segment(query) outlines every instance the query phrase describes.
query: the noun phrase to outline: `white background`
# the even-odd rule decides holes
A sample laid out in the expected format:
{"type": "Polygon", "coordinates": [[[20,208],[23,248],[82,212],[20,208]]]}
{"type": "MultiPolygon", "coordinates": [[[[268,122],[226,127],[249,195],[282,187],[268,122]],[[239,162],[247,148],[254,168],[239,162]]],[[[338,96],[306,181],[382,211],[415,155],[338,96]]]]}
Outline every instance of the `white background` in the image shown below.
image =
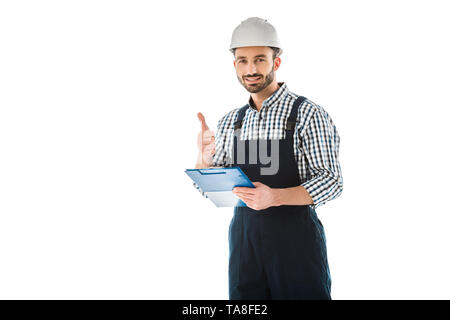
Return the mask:
{"type": "Polygon", "coordinates": [[[200,126],[195,113],[202,111],[211,129],[225,113],[246,103],[250,94],[238,83],[228,48],[233,30],[241,21],[252,16],[264,17],[277,28],[284,48],[277,80],[286,82],[290,90],[322,105],[332,118],[341,137],[340,160],[345,185],[342,196],[316,209],[325,228],[332,279],[332,299],[449,299],[450,237],[448,128],[450,56],[448,11],[444,1],[229,1],[225,2],[199,1],[5,1],[0,3],[0,299],[228,299],[228,228],[233,208],[217,208],[196,190],[183,170],[194,167],[196,159],[196,137],[200,126]]]}

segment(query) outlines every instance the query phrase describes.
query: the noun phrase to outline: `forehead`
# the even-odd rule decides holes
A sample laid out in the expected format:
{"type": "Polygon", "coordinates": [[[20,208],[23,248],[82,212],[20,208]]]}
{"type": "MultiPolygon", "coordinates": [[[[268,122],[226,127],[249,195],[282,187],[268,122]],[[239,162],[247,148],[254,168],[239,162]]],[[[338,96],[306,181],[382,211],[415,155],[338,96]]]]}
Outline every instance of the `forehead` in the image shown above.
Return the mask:
{"type": "Polygon", "coordinates": [[[272,49],[270,47],[264,46],[254,46],[252,47],[240,47],[236,49],[235,56],[236,54],[236,59],[246,58],[263,57],[270,57],[272,53],[272,49]]]}

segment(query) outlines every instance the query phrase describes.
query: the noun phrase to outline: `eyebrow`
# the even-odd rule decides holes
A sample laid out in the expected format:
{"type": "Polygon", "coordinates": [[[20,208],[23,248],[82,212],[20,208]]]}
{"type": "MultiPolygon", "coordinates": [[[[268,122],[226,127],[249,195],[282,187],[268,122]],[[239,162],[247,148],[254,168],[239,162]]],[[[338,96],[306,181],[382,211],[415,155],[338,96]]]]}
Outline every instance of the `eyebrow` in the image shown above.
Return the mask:
{"type": "MultiPolygon", "coordinates": [[[[264,54],[262,54],[254,56],[254,58],[262,57],[266,58],[268,57],[264,54]]],[[[248,58],[245,56],[239,56],[235,59],[238,60],[248,58]]]]}

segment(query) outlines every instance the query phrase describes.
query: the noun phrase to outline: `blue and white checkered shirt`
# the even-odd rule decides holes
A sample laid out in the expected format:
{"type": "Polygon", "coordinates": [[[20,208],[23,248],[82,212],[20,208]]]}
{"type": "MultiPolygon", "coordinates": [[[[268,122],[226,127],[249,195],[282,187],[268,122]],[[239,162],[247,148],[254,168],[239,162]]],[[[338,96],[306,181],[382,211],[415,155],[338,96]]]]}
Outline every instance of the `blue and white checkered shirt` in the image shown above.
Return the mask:
{"type": "MultiPolygon", "coordinates": [[[[340,165],[338,159],[340,138],[332,119],[324,109],[307,98],[299,107],[294,137],[294,151],[297,162],[302,186],[307,190],[314,202],[311,207],[315,208],[337,197],[342,193],[343,183],[340,165]]],[[[263,139],[284,139],[286,123],[295,100],[299,96],[289,91],[285,82],[279,82],[280,88],[267,99],[263,101],[262,108],[258,112],[250,96],[249,103],[250,107],[246,112],[242,123],[241,138],[246,140],[263,139]]],[[[239,107],[227,113],[219,120],[215,134],[216,152],[213,158],[213,167],[223,166],[232,162],[231,159],[233,144],[234,123],[237,119],[239,107]]],[[[195,183],[193,184],[201,192],[203,196],[207,197],[195,183]]]]}

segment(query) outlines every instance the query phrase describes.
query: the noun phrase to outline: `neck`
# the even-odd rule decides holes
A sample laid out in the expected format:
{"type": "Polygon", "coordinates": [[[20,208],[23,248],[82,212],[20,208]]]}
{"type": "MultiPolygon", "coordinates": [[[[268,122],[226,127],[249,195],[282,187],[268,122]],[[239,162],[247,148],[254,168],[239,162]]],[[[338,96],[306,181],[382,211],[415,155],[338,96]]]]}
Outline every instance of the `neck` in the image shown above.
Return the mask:
{"type": "Polygon", "coordinates": [[[270,96],[280,88],[277,81],[274,79],[270,85],[263,90],[257,93],[253,93],[252,92],[251,97],[259,113],[260,109],[261,111],[263,101],[270,97],[270,96]]]}

